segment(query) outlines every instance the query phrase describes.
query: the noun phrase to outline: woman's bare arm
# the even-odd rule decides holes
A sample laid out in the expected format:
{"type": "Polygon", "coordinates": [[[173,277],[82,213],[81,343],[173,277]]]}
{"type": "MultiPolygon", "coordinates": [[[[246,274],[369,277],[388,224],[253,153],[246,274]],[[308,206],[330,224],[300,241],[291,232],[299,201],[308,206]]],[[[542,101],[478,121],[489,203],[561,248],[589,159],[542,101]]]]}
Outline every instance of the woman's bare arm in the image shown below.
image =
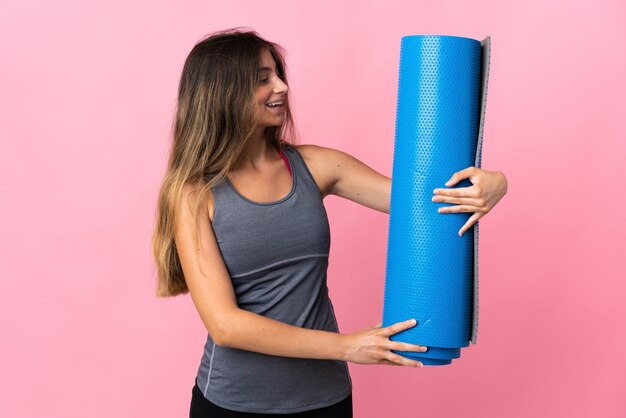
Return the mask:
{"type": "MultiPolygon", "coordinates": [[[[302,145],[297,148],[305,160],[317,183],[323,196],[334,194],[379,211],[389,213],[390,207],[391,185],[391,179],[379,173],[355,158],[346,153],[334,149],[311,145],[302,145]]],[[[461,180],[467,177],[472,182],[472,186],[459,188],[438,188],[433,191],[433,201],[453,204],[439,209],[439,213],[474,212],[458,233],[461,235],[494,207],[506,193],[508,184],[505,175],[499,171],[487,171],[472,166],[455,173],[451,173],[451,177],[445,186],[453,186],[461,180]]]]}
{"type": "Polygon", "coordinates": [[[323,197],[329,194],[336,195],[348,199],[365,206],[389,214],[391,190],[391,179],[381,174],[354,157],[341,151],[313,145],[302,145],[297,147],[311,172],[323,197]]]}
{"type": "Polygon", "coordinates": [[[390,341],[387,337],[415,325],[408,322],[395,324],[384,328],[376,327],[349,334],[340,334],[328,331],[305,329],[278,321],[241,309],[237,305],[234,289],[219,250],[209,218],[209,205],[202,205],[202,211],[198,214],[199,240],[196,246],[193,241],[196,225],[190,208],[194,201],[193,188],[187,187],[177,208],[178,218],[175,228],[175,239],[179,257],[192,300],[206,328],[216,344],[273,355],[292,357],[320,359],[334,359],[366,364],[392,364],[418,366],[418,362],[397,355],[390,350],[423,351],[421,346],[390,341]]]}

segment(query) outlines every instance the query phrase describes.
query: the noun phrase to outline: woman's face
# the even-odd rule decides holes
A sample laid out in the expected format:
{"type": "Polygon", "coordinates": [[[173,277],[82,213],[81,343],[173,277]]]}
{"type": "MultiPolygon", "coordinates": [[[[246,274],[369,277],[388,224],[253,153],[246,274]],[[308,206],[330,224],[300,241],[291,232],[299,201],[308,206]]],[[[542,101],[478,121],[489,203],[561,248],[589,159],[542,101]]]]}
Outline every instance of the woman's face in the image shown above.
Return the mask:
{"type": "Polygon", "coordinates": [[[280,126],[284,123],[288,87],[278,76],[276,72],[276,63],[268,49],[264,48],[261,52],[260,63],[258,71],[257,83],[257,90],[255,96],[255,102],[258,106],[258,116],[257,127],[280,126]]]}

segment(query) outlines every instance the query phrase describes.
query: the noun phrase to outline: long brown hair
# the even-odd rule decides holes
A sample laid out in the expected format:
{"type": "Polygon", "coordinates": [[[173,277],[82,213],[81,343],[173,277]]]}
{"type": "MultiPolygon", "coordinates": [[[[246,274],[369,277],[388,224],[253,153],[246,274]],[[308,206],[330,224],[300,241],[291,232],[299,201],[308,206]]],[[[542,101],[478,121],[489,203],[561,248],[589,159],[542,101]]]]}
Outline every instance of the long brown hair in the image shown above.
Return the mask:
{"type": "MultiPolygon", "coordinates": [[[[235,28],[210,34],[194,46],[186,59],[179,84],[177,107],[174,122],[173,137],[167,169],[159,194],[151,246],[157,269],[156,295],[162,297],[187,293],[188,291],[174,241],[174,228],[176,217],[176,204],[182,197],[185,185],[191,185],[197,190],[195,206],[196,221],[198,211],[208,191],[212,187],[224,179],[229,171],[238,165],[246,151],[246,146],[256,127],[254,96],[258,83],[257,71],[262,49],[268,49],[275,61],[277,75],[287,84],[283,47],[262,38],[254,31],[235,28]]],[[[286,96],[285,105],[285,121],[282,126],[266,127],[265,138],[271,146],[276,147],[295,142],[295,133],[292,116],[286,96]]]]}

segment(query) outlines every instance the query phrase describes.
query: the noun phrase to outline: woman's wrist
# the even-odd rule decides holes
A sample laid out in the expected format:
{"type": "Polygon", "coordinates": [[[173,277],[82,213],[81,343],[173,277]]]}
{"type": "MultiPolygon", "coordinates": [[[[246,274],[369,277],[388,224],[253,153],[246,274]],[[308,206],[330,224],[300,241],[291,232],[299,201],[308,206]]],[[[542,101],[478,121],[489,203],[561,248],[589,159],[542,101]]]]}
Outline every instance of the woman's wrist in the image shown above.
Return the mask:
{"type": "Polygon", "coordinates": [[[350,334],[337,334],[337,345],[336,343],[337,351],[337,358],[342,361],[348,362],[351,358],[351,354],[353,350],[352,341],[353,340],[350,334]]]}

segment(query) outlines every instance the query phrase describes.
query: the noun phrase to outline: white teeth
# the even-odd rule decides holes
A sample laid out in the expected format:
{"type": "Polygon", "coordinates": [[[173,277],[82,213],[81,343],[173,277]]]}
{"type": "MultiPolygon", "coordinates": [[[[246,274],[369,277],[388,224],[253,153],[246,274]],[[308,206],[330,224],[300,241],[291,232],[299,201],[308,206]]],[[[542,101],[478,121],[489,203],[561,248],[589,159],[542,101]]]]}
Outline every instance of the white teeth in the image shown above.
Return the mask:
{"type": "Polygon", "coordinates": [[[283,104],[283,101],[278,101],[274,102],[268,103],[266,105],[269,107],[275,107],[279,106],[283,104]]]}

